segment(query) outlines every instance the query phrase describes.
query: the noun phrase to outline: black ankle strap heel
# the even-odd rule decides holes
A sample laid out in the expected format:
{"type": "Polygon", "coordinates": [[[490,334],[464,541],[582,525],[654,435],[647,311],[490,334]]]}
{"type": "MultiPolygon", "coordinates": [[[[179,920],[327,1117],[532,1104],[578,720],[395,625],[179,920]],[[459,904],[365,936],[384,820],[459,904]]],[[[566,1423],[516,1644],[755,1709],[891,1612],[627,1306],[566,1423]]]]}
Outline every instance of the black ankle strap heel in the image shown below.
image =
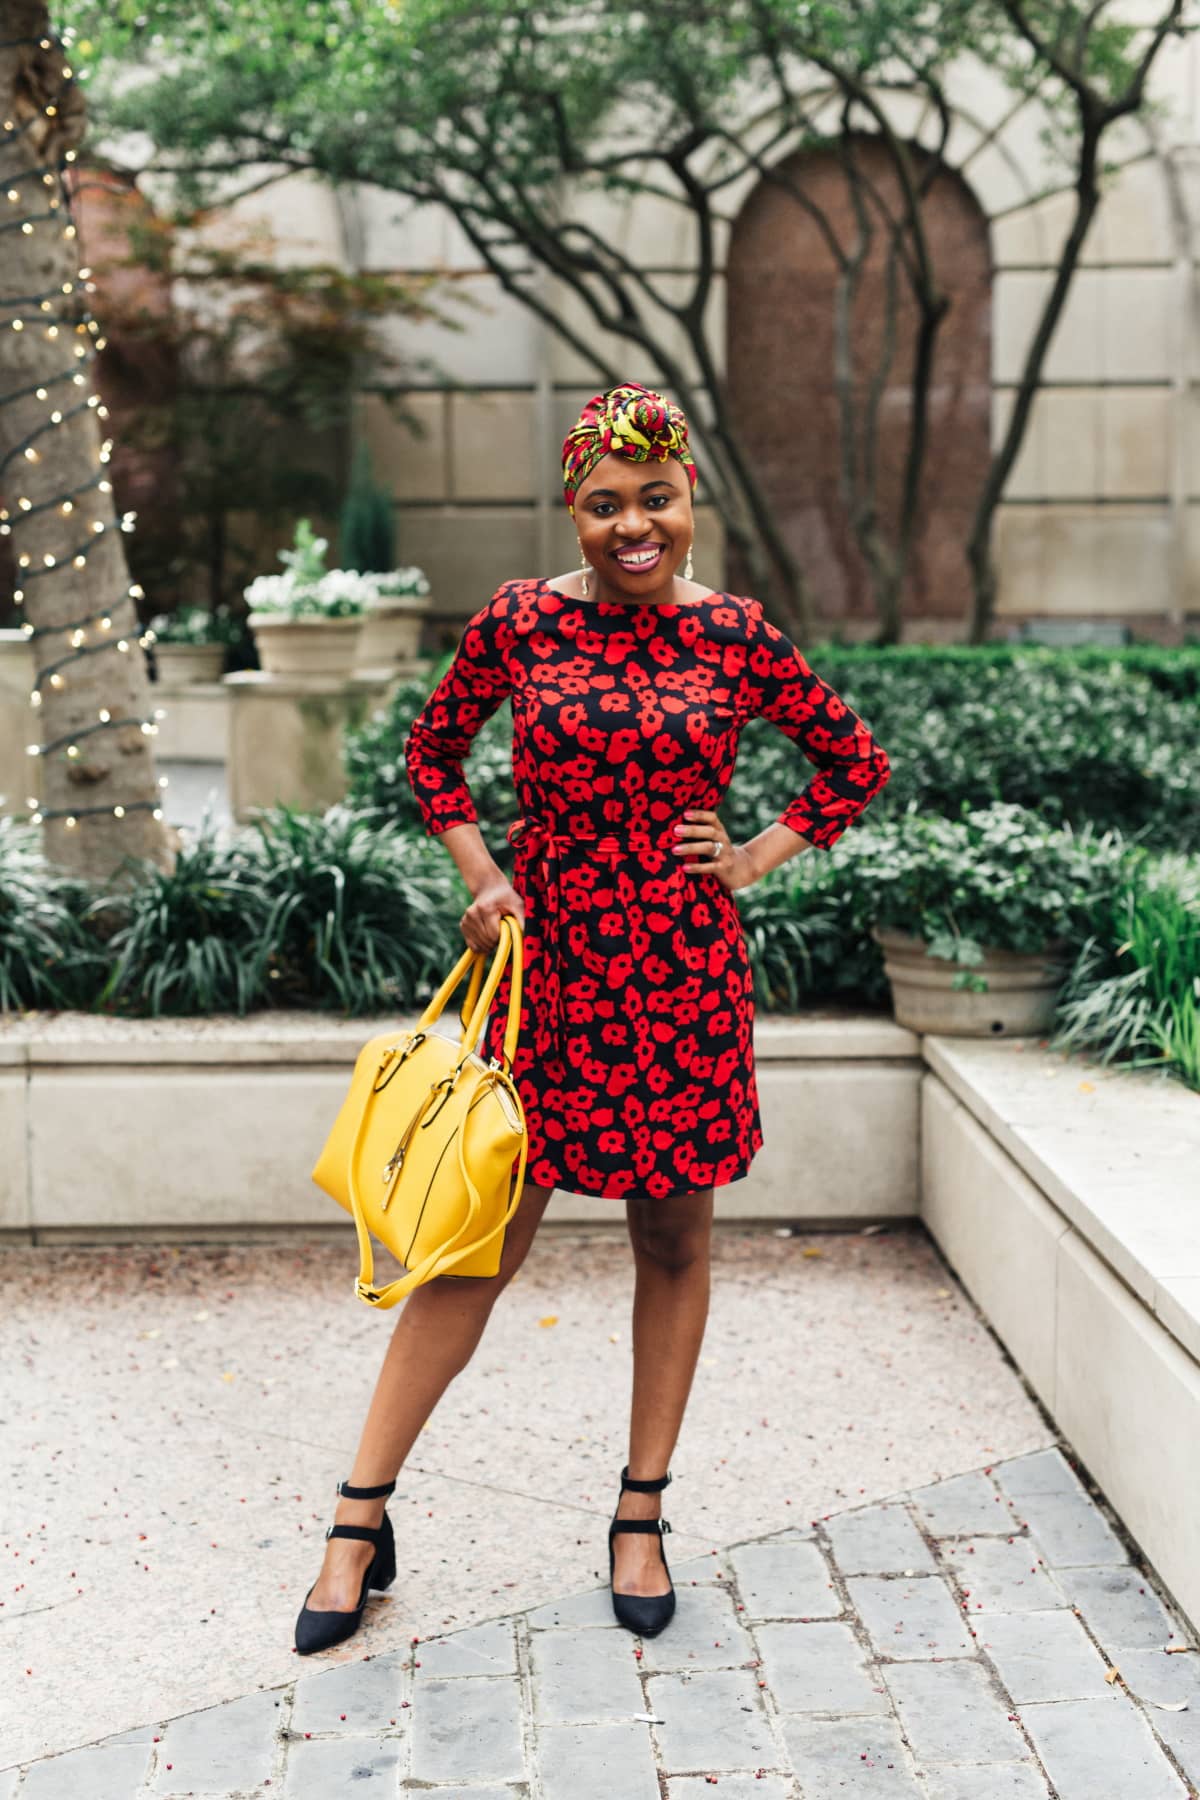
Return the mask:
{"type": "MultiPolygon", "coordinates": [[[[625,1594],[612,1590],[612,1602],[615,1615],[620,1623],[640,1636],[655,1636],[670,1620],[677,1606],[673,1583],[665,1595],[647,1596],[625,1594]]],[[[657,1533],[664,1568],[670,1578],[663,1537],[672,1528],[666,1519],[622,1519],[615,1514],[609,1528],[610,1588],[614,1570],[614,1537],[617,1532],[657,1533]]],[[[621,1471],[621,1490],[649,1493],[664,1491],[673,1478],[670,1472],[655,1478],[630,1478],[627,1464],[621,1471]]]]}
{"type": "Polygon", "coordinates": [[[641,1479],[629,1477],[627,1464],[621,1471],[621,1489],[648,1493],[663,1491],[674,1478],[669,1470],[663,1476],[651,1479],[641,1479]]]}
{"type": "MultiPolygon", "coordinates": [[[[296,1621],[295,1646],[299,1654],[309,1654],[331,1647],[352,1635],[360,1626],[369,1591],[389,1588],[396,1576],[395,1546],[391,1522],[385,1509],[379,1527],[333,1524],[326,1529],[325,1539],[338,1538],[371,1543],[374,1547],[374,1555],[365,1573],[357,1606],[350,1611],[334,1610],[314,1611],[307,1606],[308,1594],[296,1621]]],[[[356,1501],[383,1498],[395,1491],[394,1481],[371,1487],[357,1487],[341,1480],[337,1485],[338,1497],[356,1501]]]]}
{"type": "Polygon", "coordinates": [[[389,1496],[396,1488],[396,1480],[371,1487],[356,1487],[345,1481],[339,1481],[336,1490],[338,1496],[357,1501],[389,1496]]]}

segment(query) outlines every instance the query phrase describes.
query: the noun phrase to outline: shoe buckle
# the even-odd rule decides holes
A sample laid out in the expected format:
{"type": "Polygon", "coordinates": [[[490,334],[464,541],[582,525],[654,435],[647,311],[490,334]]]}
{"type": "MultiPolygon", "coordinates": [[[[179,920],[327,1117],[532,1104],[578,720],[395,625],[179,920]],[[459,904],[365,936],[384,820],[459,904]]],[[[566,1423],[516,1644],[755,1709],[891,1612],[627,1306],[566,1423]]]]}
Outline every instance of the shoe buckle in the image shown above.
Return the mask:
{"type": "Polygon", "coordinates": [[[334,1527],[331,1525],[326,1528],[324,1536],[326,1540],[330,1539],[334,1527]]]}
{"type": "Polygon", "coordinates": [[[660,1534],[663,1533],[670,1532],[672,1528],[667,1520],[662,1519],[659,1521],[660,1527],[660,1534]]]}

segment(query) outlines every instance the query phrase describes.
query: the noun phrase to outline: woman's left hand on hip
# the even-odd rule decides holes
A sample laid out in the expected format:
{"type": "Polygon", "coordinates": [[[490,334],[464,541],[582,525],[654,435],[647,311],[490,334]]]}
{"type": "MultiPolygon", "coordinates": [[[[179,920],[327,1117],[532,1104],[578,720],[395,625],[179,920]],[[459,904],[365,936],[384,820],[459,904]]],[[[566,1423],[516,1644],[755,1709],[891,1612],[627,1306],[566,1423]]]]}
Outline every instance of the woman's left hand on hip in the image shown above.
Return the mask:
{"type": "Polygon", "coordinates": [[[734,845],[715,811],[688,809],[675,827],[673,854],[687,873],[716,875],[723,885],[731,890],[749,886],[754,879],[744,847],[734,845]]]}

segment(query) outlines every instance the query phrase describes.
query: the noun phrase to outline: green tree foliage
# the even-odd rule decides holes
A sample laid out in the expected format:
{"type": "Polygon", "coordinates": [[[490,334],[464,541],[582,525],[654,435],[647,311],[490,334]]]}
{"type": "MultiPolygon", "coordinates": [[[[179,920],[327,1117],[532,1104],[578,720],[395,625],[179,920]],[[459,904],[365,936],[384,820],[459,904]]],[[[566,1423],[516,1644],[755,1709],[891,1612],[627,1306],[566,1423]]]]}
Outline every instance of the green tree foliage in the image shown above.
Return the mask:
{"type": "MultiPolygon", "coordinates": [[[[451,210],[487,269],[610,381],[637,375],[668,384],[698,427],[707,485],[733,545],[794,636],[811,638],[811,612],[797,560],[780,533],[726,400],[712,328],[719,239],[750,176],[769,178],[783,153],[861,129],[877,134],[893,158],[904,203],[879,225],[895,238],[900,264],[936,323],[939,282],[922,226],[922,178],[882,103],[888,93],[918,98],[950,134],[949,83],[956,59],[974,54],[1039,103],[1067,158],[1062,186],[1077,190],[1076,224],[1031,340],[1011,419],[993,458],[969,538],[978,597],[973,634],[983,636],[992,613],[991,520],[1027,426],[1029,408],[1098,197],[1099,147],[1109,125],[1143,106],[1146,77],[1168,32],[1180,28],[1186,0],[1166,0],[1147,26],[1111,22],[1105,0],[881,0],[856,8],[837,0],[654,0],[545,0],[526,6],[491,0],[353,0],[301,7],[288,0],[223,0],[201,9],[176,0],[69,0],[66,9],[101,77],[96,97],[108,125],[149,134],[156,168],[174,171],[185,193],[227,192],[270,171],[313,170],[335,181],[372,183],[451,210]],[[655,264],[653,244],[625,248],[577,203],[583,194],[615,199],[649,193],[679,213],[691,271],[682,284],[655,264]],[[620,369],[596,354],[597,329],[624,340],[620,369]],[[545,294],[544,275],[554,276],[570,307],[545,294]]],[[[916,500],[920,436],[909,490],[916,500]]]]}

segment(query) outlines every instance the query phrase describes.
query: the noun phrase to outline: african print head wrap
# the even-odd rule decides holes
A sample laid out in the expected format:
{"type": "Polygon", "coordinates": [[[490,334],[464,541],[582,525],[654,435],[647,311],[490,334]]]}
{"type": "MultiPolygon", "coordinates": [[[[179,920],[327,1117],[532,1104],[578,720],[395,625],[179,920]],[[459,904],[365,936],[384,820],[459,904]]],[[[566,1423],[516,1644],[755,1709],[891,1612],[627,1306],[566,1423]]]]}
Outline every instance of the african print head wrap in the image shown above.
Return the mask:
{"type": "Polygon", "coordinates": [[[604,455],[612,452],[636,461],[655,459],[664,462],[672,453],[682,462],[694,490],[698,473],[688,446],[688,425],[682,410],[661,395],[638,382],[628,382],[592,397],[565,438],[562,449],[564,493],[571,514],[579,487],[604,455]]]}

